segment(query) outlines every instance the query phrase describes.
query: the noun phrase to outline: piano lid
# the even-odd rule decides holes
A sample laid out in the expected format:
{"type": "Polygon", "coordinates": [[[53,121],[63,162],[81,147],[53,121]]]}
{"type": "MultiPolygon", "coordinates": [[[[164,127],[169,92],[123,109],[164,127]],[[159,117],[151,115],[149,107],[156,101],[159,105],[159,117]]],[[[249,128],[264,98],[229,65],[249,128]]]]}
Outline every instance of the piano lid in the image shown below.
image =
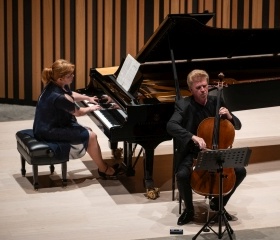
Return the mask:
{"type": "Polygon", "coordinates": [[[210,27],[205,25],[209,19],[210,14],[204,15],[206,14],[169,14],[136,56],[137,61],[141,63],[171,61],[170,48],[172,45],[175,60],[194,60],[218,58],[223,58],[242,57],[250,55],[256,55],[279,54],[280,50],[280,28],[274,29],[226,29],[210,27]]]}

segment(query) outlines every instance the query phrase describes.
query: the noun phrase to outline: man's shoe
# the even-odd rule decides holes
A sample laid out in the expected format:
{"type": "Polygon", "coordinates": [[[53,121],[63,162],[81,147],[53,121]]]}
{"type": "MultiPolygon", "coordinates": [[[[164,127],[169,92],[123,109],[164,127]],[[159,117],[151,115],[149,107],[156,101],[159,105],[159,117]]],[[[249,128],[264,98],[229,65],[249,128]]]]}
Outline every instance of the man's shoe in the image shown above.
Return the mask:
{"type": "Polygon", "coordinates": [[[177,224],[178,225],[183,225],[188,223],[193,220],[194,216],[194,211],[190,211],[184,210],[184,211],[178,219],[177,224]]]}

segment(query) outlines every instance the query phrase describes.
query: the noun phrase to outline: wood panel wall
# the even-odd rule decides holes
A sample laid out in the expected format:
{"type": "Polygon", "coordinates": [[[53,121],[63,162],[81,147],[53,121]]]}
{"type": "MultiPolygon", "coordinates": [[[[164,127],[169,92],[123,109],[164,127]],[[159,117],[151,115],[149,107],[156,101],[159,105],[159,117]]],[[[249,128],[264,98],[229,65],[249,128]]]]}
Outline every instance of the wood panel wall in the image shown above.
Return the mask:
{"type": "Polygon", "coordinates": [[[89,68],[94,67],[105,67],[119,65],[120,61],[129,53],[135,56],[163,20],[168,13],[201,13],[206,10],[216,13],[215,17],[209,22],[209,26],[225,28],[273,28],[280,27],[280,0],[0,0],[0,103],[13,103],[31,105],[35,105],[42,88],[41,79],[41,72],[44,67],[49,66],[58,58],[64,58],[76,64],[75,80],[72,89],[84,88],[89,82],[89,68]]]}

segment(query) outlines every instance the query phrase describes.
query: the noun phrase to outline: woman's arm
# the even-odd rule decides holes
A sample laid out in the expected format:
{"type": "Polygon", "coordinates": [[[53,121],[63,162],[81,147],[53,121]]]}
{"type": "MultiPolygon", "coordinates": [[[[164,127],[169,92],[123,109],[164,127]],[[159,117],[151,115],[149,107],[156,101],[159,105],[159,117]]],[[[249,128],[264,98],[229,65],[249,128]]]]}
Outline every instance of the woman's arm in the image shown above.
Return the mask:
{"type": "Polygon", "coordinates": [[[101,109],[101,106],[99,105],[92,105],[94,106],[86,107],[75,108],[75,112],[72,114],[77,117],[86,115],[87,113],[97,110],[101,109]]]}
{"type": "Polygon", "coordinates": [[[76,92],[72,91],[72,97],[75,99],[73,100],[77,102],[81,101],[86,100],[92,103],[97,104],[98,104],[98,97],[96,96],[92,96],[92,97],[85,95],[80,94],[76,92]]]}
{"type": "Polygon", "coordinates": [[[91,106],[85,107],[81,107],[77,104],[75,100],[74,95],[77,96],[77,99],[85,100],[89,100],[89,102],[91,98],[93,98],[94,97],[89,97],[85,95],[81,95],[81,94],[76,93],[73,95],[72,93],[72,97],[67,94],[64,95],[66,100],[67,99],[70,102],[72,102],[72,107],[74,103],[74,113],[72,109],[71,114],[77,117],[86,115],[88,113],[97,110],[101,109],[101,107],[98,103],[91,106]]]}

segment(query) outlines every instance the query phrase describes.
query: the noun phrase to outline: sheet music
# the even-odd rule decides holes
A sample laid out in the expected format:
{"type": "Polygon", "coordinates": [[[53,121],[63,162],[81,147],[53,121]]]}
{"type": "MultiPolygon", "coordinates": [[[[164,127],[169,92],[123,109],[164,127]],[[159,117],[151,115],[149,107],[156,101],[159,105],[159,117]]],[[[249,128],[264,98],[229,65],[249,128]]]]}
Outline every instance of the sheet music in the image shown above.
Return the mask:
{"type": "Polygon", "coordinates": [[[124,62],[117,78],[117,82],[127,91],[129,90],[137,73],[140,66],[140,63],[136,60],[129,54],[128,54],[124,62]]]}

